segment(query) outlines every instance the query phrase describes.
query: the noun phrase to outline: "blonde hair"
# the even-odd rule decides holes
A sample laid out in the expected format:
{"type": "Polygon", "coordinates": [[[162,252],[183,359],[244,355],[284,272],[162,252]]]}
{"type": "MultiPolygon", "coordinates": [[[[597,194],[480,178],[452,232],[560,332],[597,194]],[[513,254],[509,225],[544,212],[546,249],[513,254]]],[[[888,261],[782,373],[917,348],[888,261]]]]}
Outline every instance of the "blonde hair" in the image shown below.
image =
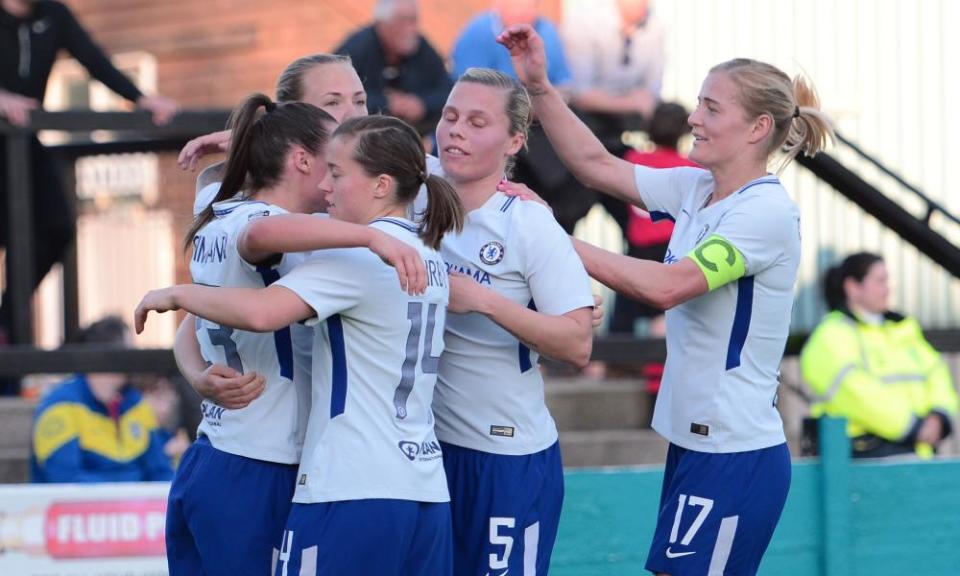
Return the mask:
{"type": "MultiPolygon", "coordinates": [[[[523,134],[525,149],[529,130],[532,120],[532,106],[530,98],[525,88],[520,82],[504,73],[493,69],[472,67],[466,70],[456,82],[461,83],[473,83],[500,89],[507,91],[505,111],[509,121],[509,132],[511,136],[518,134],[523,134]]],[[[506,175],[511,175],[515,159],[512,157],[507,160],[506,175]]]]}
{"type": "Polygon", "coordinates": [[[740,87],[740,103],[750,118],[756,118],[764,114],[771,116],[774,126],[767,151],[768,157],[778,150],[784,155],[776,173],[780,172],[801,152],[811,157],[825,148],[828,141],[834,138],[832,123],[827,115],[820,110],[820,100],[812,84],[799,74],[792,81],[783,71],[772,65],[751,59],[739,58],[724,62],[713,67],[710,72],[724,72],[740,87]]]}
{"type": "Polygon", "coordinates": [[[331,64],[352,65],[350,57],[346,55],[319,53],[298,58],[286,67],[278,79],[276,89],[276,96],[277,102],[289,102],[303,100],[304,94],[303,77],[316,66],[331,64]]]}

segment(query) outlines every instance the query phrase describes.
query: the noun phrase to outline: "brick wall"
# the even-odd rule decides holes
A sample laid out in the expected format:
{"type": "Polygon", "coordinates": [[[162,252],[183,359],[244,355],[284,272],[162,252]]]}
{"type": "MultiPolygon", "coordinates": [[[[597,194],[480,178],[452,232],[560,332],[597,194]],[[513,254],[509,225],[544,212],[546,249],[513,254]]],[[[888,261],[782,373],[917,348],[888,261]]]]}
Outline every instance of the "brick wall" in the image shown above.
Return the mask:
{"type": "MultiPolygon", "coordinates": [[[[268,2],[248,0],[65,0],[95,39],[110,53],[145,51],[156,57],[158,65],[158,91],[191,107],[231,107],[250,92],[259,91],[271,94],[278,74],[293,59],[306,54],[333,50],[350,31],[369,23],[374,0],[326,1],[300,0],[272,0],[268,2]]],[[[489,7],[488,0],[421,0],[421,25],[423,33],[442,55],[447,55],[462,26],[475,14],[489,7]]],[[[178,239],[189,227],[194,190],[193,176],[175,169],[175,154],[164,154],[161,159],[159,207],[173,211],[178,239]]],[[[177,244],[177,281],[189,281],[186,262],[177,244]]],[[[544,14],[557,21],[561,0],[543,0],[544,14]]]]}

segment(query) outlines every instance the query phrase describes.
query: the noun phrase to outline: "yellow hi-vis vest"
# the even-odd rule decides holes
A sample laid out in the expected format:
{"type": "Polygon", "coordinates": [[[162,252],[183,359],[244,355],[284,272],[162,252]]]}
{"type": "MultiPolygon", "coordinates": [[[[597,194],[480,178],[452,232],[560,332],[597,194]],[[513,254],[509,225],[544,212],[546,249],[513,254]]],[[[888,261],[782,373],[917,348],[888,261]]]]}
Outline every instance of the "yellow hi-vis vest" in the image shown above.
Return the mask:
{"type": "Polygon", "coordinates": [[[888,313],[880,325],[863,323],[843,311],[833,311],[826,316],[811,335],[801,353],[802,376],[815,396],[810,410],[814,417],[825,415],[846,417],[848,421],[848,435],[854,437],[869,434],[894,442],[907,440],[919,420],[934,412],[944,416],[951,430],[953,417],[958,409],[958,397],[947,365],[925,339],[919,325],[914,319],[888,313]]]}

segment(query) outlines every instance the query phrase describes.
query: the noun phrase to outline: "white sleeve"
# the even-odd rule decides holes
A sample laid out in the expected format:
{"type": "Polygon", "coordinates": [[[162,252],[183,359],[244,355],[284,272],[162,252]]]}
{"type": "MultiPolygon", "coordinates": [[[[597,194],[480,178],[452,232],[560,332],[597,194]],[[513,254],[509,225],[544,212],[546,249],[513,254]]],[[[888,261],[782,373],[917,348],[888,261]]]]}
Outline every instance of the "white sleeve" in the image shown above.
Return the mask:
{"type": "Polygon", "coordinates": [[[370,278],[369,261],[359,248],[329,250],[317,253],[278,280],[275,285],[282,286],[294,292],[309,306],[314,310],[319,320],[323,320],[333,315],[352,308],[363,299],[368,283],[363,280],[370,278]]]}
{"type": "Polygon", "coordinates": [[[518,220],[512,228],[521,230],[521,243],[523,272],[528,284],[537,311],[550,315],[561,315],[580,308],[593,306],[593,298],[588,275],[574,248],[570,238],[546,208],[533,202],[525,202],[515,207],[518,220]]]}
{"type": "Polygon", "coordinates": [[[747,276],[755,275],[773,266],[787,250],[791,243],[799,243],[800,229],[799,212],[793,204],[787,204],[772,196],[768,197],[758,195],[749,201],[741,203],[723,215],[711,235],[720,236],[732,244],[745,258],[747,276]]]}
{"type": "Polygon", "coordinates": [[[196,194],[193,209],[194,216],[197,216],[207,208],[213,201],[220,189],[221,183],[219,182],[213,182],[200,189],[196,194]]]}
{"type": "Polygon", "coordinates": [[[699,168],[685,167],[661,169],[652,168],[640,165],[634,165],[635,184],[640,198],[654,221],[666,218],[676,220],[686,197],[695,192],[701,179],[709,176],[709,172],[699,168]]]}
{"type": "MultiPolygon", "coordinates": [[[[238,242],[235,246],[238,262],[249,271],[259,274],[264,280],[265,285],[268,285],[276,279],[275,274],[270,280],[270,275],[268,271],[278,268],[283,264],[286,254],[281,254],[279,259],[272,260],[267,264],[258,264],[247,261],[240,252],[238,242]]],[[[260,205],[253,205],[251,209],[247,209],[246,219],[236,232],[238,238],[244,231],[251,221],[261,218],[270,216],[286,214],[286,212],[276,212],[274,207],[260,205]]]]}

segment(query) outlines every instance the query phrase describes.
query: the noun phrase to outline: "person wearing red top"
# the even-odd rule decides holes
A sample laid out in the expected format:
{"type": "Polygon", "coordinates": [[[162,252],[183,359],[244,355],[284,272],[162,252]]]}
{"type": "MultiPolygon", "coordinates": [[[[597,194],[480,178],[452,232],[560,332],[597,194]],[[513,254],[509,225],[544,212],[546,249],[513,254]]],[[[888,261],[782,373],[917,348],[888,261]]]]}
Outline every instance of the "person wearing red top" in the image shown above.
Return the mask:
{"type": "MultiPolygon", "coordinates": [[[[655,147],[652,151],[629,150],[623,158],[633,163],[656,168],[669,168],[681,166],[698,166],[678,152],[678,143],[681,137],[691,130],[687,122],[688,112],[681,105],[674,103],[660,103],[655,110],[648,129],[648,135],[655,147]]],[[[673,228],[672,222],[631,205],[627,224],[628,256],[657,261],[663,261],[673,228]]],[[[633,334],[636,321],[640,318],[648,318],[650,322],[648,332],[649,337],[662,337],[666,334],[663,311],[647,304],[618,295],[616,299],[610,326],[610,334],[633,334]]],[[[663,363],[650,363],[642,366],[642,376],[646,379],[648,392],[654,394],[658,392],[663,369],[663,363]]]]}

